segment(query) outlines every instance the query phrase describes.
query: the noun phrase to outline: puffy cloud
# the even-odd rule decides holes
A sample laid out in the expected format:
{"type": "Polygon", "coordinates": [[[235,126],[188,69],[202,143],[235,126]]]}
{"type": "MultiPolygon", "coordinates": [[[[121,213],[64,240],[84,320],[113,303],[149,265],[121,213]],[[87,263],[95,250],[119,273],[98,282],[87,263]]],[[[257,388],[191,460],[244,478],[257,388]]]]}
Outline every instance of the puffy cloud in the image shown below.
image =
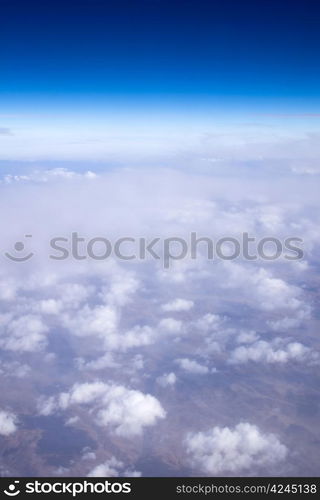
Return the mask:
{"type": "Polygon", "coordinates": [[[229,363],[234,364],[242,364],[251,361],[265,363],[286,363],[290,361],[296,361],[300,362],[304,361],[309,362],[315,362],[318,358],[318,354],[302,344],[298,342],[289,342],[284,339],[277,338],[269,342],[262,340],[255,341],[249,345],[243,346],[239,346],[230,353],[229,363]]]}
{"type": "Polygon", "coordinates": [[[53,299],[44,299],[46,300],[41,300],[38,305],[38,310],[43,314],[57,315],[61,311],[62,305],[61,301],[53,299]]]}
{"type": "Polygon", "coordinates": [[[207,313],[195,322],[195,326],[202,332],[205,333],[218,330],[222,325],[225,319],[226,318],[221,318],[218,314],[207,313]]]}
{"type": "Polygon", "coordinates": [[[90,452],[90,448],[87,448],[83,450],[82,460],[95,460],[96,458],[96,453],[91,451],[90,452]]]}
{"type": "Polygon", "coordinates": [[[113,456],[107,460],[103,463],[96,466],[88,473],[88,477],[140,477],[141,473],[137,471],[128,470],[124,470],[124,464],[113,456]]]}
{"type": "Polygon", "coordinates": [[[176,383],[177,379],[177,378],[174,372],[169,372],[171,373],[166,373],[156,379],[157,382],[160,386],[165,387],[172,386],[176,383]]]}
{"type": "Polygon", "coordinates": [[[185,443],[192,467],[197,470],[205,474],[212,475],[227,473],[237,473],[252,470],[258,467],[270,467],[284,460],[287,455],[287,449],[274,434],[265,434],[260,431],[258,427],[249,423],[240,423],[233,428],[216,426],[206,432],[189,433],[186,438],[185,443]]]}
{"type": "Polygon", "coordinates": [[[11,351],[30,352],[42,350],[46,344],[46,335],[48,328],[43,322],[41,317],[36,315],[28,314],[19,317],[8,322],[6,326],[0,330],[0,345],[3,349],[11,351]]]}
{"type": "Polygon", "coordinates": [[[8,436],[14,433],[17,429],[17,417],[12,413],[6,411],[0,410],[0,435],[4,436],[8,436]]]}
{"type": "Polygon", "coordinates": [[[297,286],[289,284],[282,278],[274,277],[271,271],[261,268],[249,272],[248,267],[244,265],[233,262],[228,262],[223,265],[226,275],[226,279],[222,285],[224,288],[233,289],[240,289],[244,297],[252,304],[262,310],[266,311],[287,310],[294,313],[307,307],[301,299],[302,292],[297,286]]]}
{"type": "Polygon", "coordinates": [[[192,301],[179,298],[178,298],[170,302],[163,305],[162,306],[162,310],[166,312],[175,312],[188,311],[193,308],[194,304],[194,302],[192,301]]]}
{"type": "Polygon", "coordinates": [[[112,386],[104,398],[104,407],[100,409],[97,415],[97,421],[99,425],[110,426],[115,429],[116,434],[122,436],[127,436],[140,435],[144,427],[155,425],[158,419],[164,418],[166,414],[158,400],[149,394],[144,394],[139,391],[133,390],[129,390],[120,386],[112,386]]]}
{"type": "Polygon", "coordinates": [[[152,426],[156,424],[159,419],[165,418],[166,413],[157,399],[149,394],[145,394],[139,391],[130,389],[120,385],[112,384],[107,384],[99,381],[90,383],[76,384],[67,392],[62,393],[56,397],[45,398],[39,401],[39,410],[42,415],[49,415],[58,410],[64,410],[77,405],[89,405],[95,416],[96,423],[101,426],[106,426],[113,430],[118,436],[131,436],[140,435],[145,427],[152,426]]]}
{"type": "Polygon", "coordinates": [[[238,335],[236,339],[237,343],[241,343],[248,344],[252,343],[258,340],[260,338],[254,330],[249,330],[251,331],[241,331],[238,335]]]}
{"type": "Polygon", "coordinates": [[[158,326],[159,330],[165,333],[170,334],[178,334],[182,332],[183,322],[179,320],[177,320],[173,318],[165,318],[160,321],[158,326]]]}
{"type": "MultiPolygon", "coordinates": [[[[23,173],[28,179],[8,179],[0,185],[0,210],[5,214],[2,247],[8,251],[27,232],[33,233],[33,240],[25,242],[35,254],[34,258],[22,265],[3,260],[0,283],[0,348],[12,350],[4,354],[12,359],[25,351],[34,374],[26,381],[30,389],[49,358],[42,352],[48,336],[50,349],[54,353],[43,382],[49,377],[53,387],[65,387],[66,380],[72,389],[40,401],[40,408],[43,414],[66,410],[70,425],[85,412],[91,424],[95,422],[120,435],[134,435],[163,418],[163,409],[158,400],[144,393],[152,382],[172,388],[177,374],[184,385],[183,370],[198,376],[212,373],[212,363],[232,375],[234,369],[226,363],[243,363],[252,359],[261,363],[299,360],[314,361],[312,352],[315,335],[311,321],[308,333],[308,348],[302,344],[312,310],[308,307],[313,291],[316,256],[319,248],[318,191],[303,176],[291,178],[270,175],[261,163],[253,177],[249,168],[240,165],[229,167],[218,162],[210,163],[210,169],[188,171],[156,169],[115,169],[100,174],[95,178],[58,171],[32,177],[25,166],[23,173]],[[243,262],[240,257],[236,262],[207,262],[205,245],[201,244],[198,258],[174,262],[169,270],[163,270],[161,261],[121,262],[112,257],[104,262],[90,260],[78,261],[70,257],[65,263],[47,259],[48,242],[53,235],[69,236],[74,229],[85,238],[104,236],[112,241],[121,236],[167,237],[173,234],[189,238],[190,232],[196,229],[198,236],[236,235],[246,230],[258,237],[270,231],[280,237],[291,235],[303,236],[310,247],[310,268],[297,262],[243,262]],[[267,337],[267,328],[278,332],[295,328],[295,339],[289,338],[277,343],[267,337]],[[105,382],[97,385],[89,378],[97,374],[96,370],[102,370],[105,382]],[[301,204],[301,192],[308,193],[308,207],[301,204]],[[91,383],[73,386],[74,382],[88,379],[91,383]],[[188,321],[178,315],[187,311],[188,321]],[[68,373],[61,369],[66,362],[68,373]]],[[[287,381],[290,386],[289,367],[282,362],[282,371],[288,371],[287,381]]],[[[199,385],[199,399],[206,396],[199,385]]],[[[178,410],[172,407],[173,417],[178,418],[178,410]]],[[[265,375],[262,367],[258,384],[265,375]]],[[[304,363],[298,368],[303,373],[304,363]]]]}
{"type": "Polygon", "coordinates": [[[302,308],[290,316],[286,316],[277,320],[269,320],[268,323],[272,330],[277,332],[284,331],[292,329],[297,328],[311,317],[311,308],[307,305],[302,308]]]}
{"type": "Polygon", "coordinates": [[[111,303],[122,306],[126,304],[130,301],[132,297],[139,288],[139,280],[133,276],[127,273],[121,273],[119,272],[117,276],[114,280],[110,287],[110,289],[105,291],[105,296],[104,298],[106,302],[111,303]]]}
{"type": "Polygon", "coordinates": [[[117,310],[115,307],[108,305],[100,305],[90,308],[87,304],[81,309],[79,310],[77,315],[67,314],[64,317],[64,325],[76,335],[83,336],[88,336],[93,335],[104,340],[106,344],[115,340],[114,336],[116,333],[119,322],[119,315],[117,310]]]}
{"type": "Polygon", "coordinates": [[[190,373],[202,375],[209,373],[209,368],[206,366],[202,365],[196,361],[188,358],[179,358],[181,359],[176,359],[176,362],[182,370],[186,371],[190,373]]]}

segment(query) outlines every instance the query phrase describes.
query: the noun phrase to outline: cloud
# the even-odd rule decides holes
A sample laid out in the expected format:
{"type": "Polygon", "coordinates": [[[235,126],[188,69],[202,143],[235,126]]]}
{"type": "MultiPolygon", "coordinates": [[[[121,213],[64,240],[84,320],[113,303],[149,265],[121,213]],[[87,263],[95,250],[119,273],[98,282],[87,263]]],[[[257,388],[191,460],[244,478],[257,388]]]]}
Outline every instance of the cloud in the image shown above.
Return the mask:
{"type": "MultiPolygon", "coordinates": [[[[8,372],[24,374],[14,362],[30,365],[27,381],[10,379],[10,383],[18,384],[15,395],[30,387],[30,404],[34,403],[36,380],[48,381],[60,393],[40,399],[39,408],[42,414],[65,413],[66,422],[81,424],[82,416],[89,426],[101,425],[100,431],[120,436],[135,436],[163,420],[166,411],[171,418],[166,421],[169,435],[184,408],[192,414],[193,391],[182,409],[175,406],[172,396],[178,378],[180,391],[189,391],[188,378],[205,378],[217,368],[229,378],[246,376],[245,363],[259,363],[260,370],[256,384],[262,385],[271,368],[280,371],[293,394],[295,389],[290,372],[290,363],[295,362],[302,379],[316,361],[316,333],[312,319],[315,313],[312,308],[319,250],[319,226],[318,193],[308,177],[293,175],[290,169],[282,176],[271,176],[263,165],[244,173],[240,165],[222,168],[217,161],[210,171],[161,169],[110,169],[90,178],[80,172],[53,171],[34,174],[24,165],[18,167],[25,177],[10,178],[0,184],[0,211],[5,214],[0,252],[11,251],[16,241],[24,241],[27,249],[35,252],[34,258],[22,265],[10,262],[1,254],[0,289],[0,346],[6,357],[0,368],[3,383],[7,382],[8,372]],[[208,261],[203,243],[198,258],[174,262],[169,270],[164,270],[162,261],[124,262],[111,256],[107,261],[78,260],[71,257],[59,263],[48,258],[48,243],[53,235],[70,238],[65,247],[71,249],[70,234],[75,230],[87,240],[80,245],[80,255],[91,237],[102,236],[114,241],[117,237],[142,235],[148,238],[177,235],[188,238],[192,230],[196,230],[199,237],[207,235],[215,239],[225,234],[236,235],[246,229],[259,238],[269,232],[280,237],[296,234],[305,238],[309,265],[293,262],[245,262],[240,258],[233,262],[208,261]],[[308,204],[301,203],[301,193],[308,194],[308,204]],[[149,393],[153,385],[158,392],[157,399],[149,393]],[[33,233],[33,239],[26,241],[23,235],[33,233]]],[[[197,384],[197,397],[207,413],[205,385],[197,384]]],[[[161,460],[171,452],[171,441],[160,450],[161,460]]],[[[100,465],[104,465],[106,457],[101,457],[96,452],[100,465]]],[[[21,410],[19,405],[12,409],[18,414],[21,410]]],[[[150,445],[152,453],[156,452],[153,441],[150,445]]],[[[224,398],[221,403],[228,409],[228,403],[224,398]]],[[[217,389],[222,384],[217,376],[217,389]]],[[[119,456],[126,456],[124,447],[119,456]]]]}
{"type": "Polygon", "coordinates": [[[203,375],[209,373],[209,368],[206,366],[202,365],[196,361],[188,358],[183,358],[179,359],[174,360],[179,366],[181,369],[187,372],[195,374],[203,375]]]}
{"type": "Polygon", "coordinates": [[[85,405],[90,406],[95,416],[96,423],[101,426],[110,428],[116,435],[127,437],[140,435],[144,428],[155,425],[159,419],[165,418],[166,413],[157,399],[149,394],[145,394],[139,391],[130,389],[120,385],[112,384],[107,384],[99,381],[90,383],[76,384],[71,388],[69,392],[65,392],[55,397],[46,398],[39,401],[39,410],[41,415],[49,415],[59,410],[65,410],[78,405],[85,405]]]}
{"type": "Polygon", "coordinates": [[[0,410],[0,435],[4,436],[8,436],[14,433],[17,429],[17,417],[12,413],[6,411],[0,410]]]}
{"type": "Polygon", "coordinates": [[[201,332],[206,333],[219,330],[222,326],[225,320],[225,318],[223,318],[216,314],[208,313],[197,320],[196,320],[195,324],[196,328],[200,330],[201,332]]]}
{"type": "Polygon", "coordinates": [[[222,287],[228,289],[240,289],[244,297],[248,298],[255,306],[264,311],[288,310],[296,314],[305,308],[310,309],[304,303],[301,298],[302,292],[297,286],[287,283],[284,279],[273,276],[272,272],[261,267],[253,270],[249,274],[247,266],[233,262],[224,263],[224,268],[227,278],[222,287]]]}
{"type": "Polygon", "coordinates": [[[107,460],[103,463],[96,466],[88,473],[88,477],[140,477],[141,473],[137,471],[131,470],[124,470],[124,464],[113,456],[107,460]]]}
{"type": "Polygon", "coordinates": [[[262,340],[255,341],[249,345],[243,346],[239,346],[230,353],[229,363],[234,364],[243,364],[250,361],[262,363],[277,363],[284,364],[290,361],[301,362],[315,362],[318,358],[318,354],[302,344],[298,342],[289,342],[285,339],[277,338],[269,342],[262,340]]]}
{"type": "MultiPolygon", "coordinates": [[[[16,175],[9,174],[5,175],[3,179],[3,183],[9,184],[17,182],[28,183],[28,182],[39,183],[45,183],[63,180],[95,179],[97,176],[97,174],[91,171],[83,173],[76,172],[65,168],[54,168],[56,169],[34,171],[29,174],[20,175],[14,174],[16,175]]],[[[0,130],[0,136],[1,134],[1,128],[0,130]]]]}
{"type": "Polygon", "coordinates": [[[23,364],[17,361],[14,361],[10,362],[0,362],[0,375],[7,377],[25,378],[29,373],[30,375],[31,370],[30,366],[26,364],[23,364]]]}
{"type": "Polygon", "coordinates": [[[300,327],[301,325],[311,317],[311,307],[305,306],[289,317],[290,316],[286,316],[277,320],[269,320],[268,323],[272,330],[278,332],[284,331],[300,327]]]}
{"type": "Polygon", "coordinates": [[[286,446],[282,444],[274,434],[265,434],[260,431],[258,427],[249,423],[240,423],[233,428],[216,426],[206,432],[190,433],[186,436],[185,445],[192,467],[196,470],[208,475],[215,475],[225,473],[238,473],[243,472],[261,467],[271,467],[286,459],[288,452],[286,446]]]}
{"type": "Polygon", "coordinates": [[[171,334],[177,334],[181,333],[183,325],[183,321],[177,320],[173,318],[163,318],[159,323],[158,328],[163,332],[170,335],[171,334]]]}
{"type": "Polygon", "coordinates": [[[237,335],[236,342],[239,343],[251,344],[259,339],[259,337],[255,331],[253,330],[249,330],[251,331],[242,331],[237,335]]]}
{"type": "Polygon", "coordinates": [[[0,330],[0,345],[4,350],[23,352],[35,352],[43,349],[47,341],[45,334],[47,333],[48,328],[39,316],[30,314],[27,314],[8,321],[7,325],[0,330]]]}
{"type": "Polygon", "coordinates": [[[174,372],[169,372],[171,373],[166,373],[156,379],[157,382],[160,386],[165,387],[172,386],[176,383],[177,379],[177,378],[174,372]]]}
{"type": "Polygon", "coordinates": [[[170,302],[163,305],[162,306],[162,310],[166,312],[177,312],[188,311],[193,308],[194,304],[194,302],[192,301],[179,298],[178,298],[170,302]]]}

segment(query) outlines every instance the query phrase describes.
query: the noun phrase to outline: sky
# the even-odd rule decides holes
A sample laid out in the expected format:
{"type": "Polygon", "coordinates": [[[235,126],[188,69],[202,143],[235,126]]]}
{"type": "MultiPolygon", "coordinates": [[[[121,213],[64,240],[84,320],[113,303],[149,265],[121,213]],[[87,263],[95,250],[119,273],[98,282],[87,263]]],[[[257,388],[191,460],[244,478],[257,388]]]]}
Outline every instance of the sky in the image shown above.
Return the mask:
{"type": "Polygon", "coordinates": [[[50,108],[50,98],[62,102],[74,98],[75,104],[87,99],[94,107],[99,99],[129,100],[142,97],[159,105],[166,100],[172,105],[196,99],[202,102],[229,100],[239,103],[240,99],[258,100],[283,98],[290,103],[290,99],[317,101],[319,97],[319,69],[317,62],[320,38],[318,27],[320,11],[316,1],[251,1],[239,2],[231,0],[225,2],[145,0],[120,1],[22,2],[1,0],[1,87],[5,108],[13,104],[13,98],[32,107],[37,99],[50,108]]]}
{"type": "Polygon", "coordinates": [[[320,358],[319,343],[319,225],[320,125],[319,4],[314,1],[224,1],[98,0],[23,2],[0,0],[0,388],[0,476],[300,476],[319,475],[320,358]],[[243,249],[235,258],[209,258],[205,243],[227,238],[242,242],[245,233],[254,239],[255,248],[268,237],[267,259],[261,251],[255,260],[248,259],[243,249]],[[170,247],[170,265],[166,265],[164,241],[177,237],[188,243],[192,233],[204,238],[195,257],[190,251],[178,260],[179,240],[170,247]],[[284,253],[268,260],[275,242],[286,250],[287,238],[299,238],[303,258],[287,259],[284,253]],[[104,252],[108,243],[114,247],[126,237],[125,253],[139,250],[138,258],[128,259],[104,252]],[[140,249],[156,239],[158,259],[140,249]],[[74,251],[74,236],[80,239],[80,254],[74,251]]]}
{"type": "Polygon", "coordinates": [[[320,39],[318,27],[320,12],[317,2],[233,1],[226,2],[141,0],[137,1],[119,1],[23,2],[1,0],[0,42],[1,51],[0,106],[0,160],[37,161],[107,161],[127,164],[130,160],[135,164],[143,159],[152,163],[158,158],[172,154],[172,150],[185,150],[187,145],[199,143],[205,135],[223,133],[244,141],[251,140],[254,134],[261,136],[261,127],[265,127],[265,137],[273,133],[296,138],[308,132],[318,132],[320,107],[318,54],[320,39]]]}

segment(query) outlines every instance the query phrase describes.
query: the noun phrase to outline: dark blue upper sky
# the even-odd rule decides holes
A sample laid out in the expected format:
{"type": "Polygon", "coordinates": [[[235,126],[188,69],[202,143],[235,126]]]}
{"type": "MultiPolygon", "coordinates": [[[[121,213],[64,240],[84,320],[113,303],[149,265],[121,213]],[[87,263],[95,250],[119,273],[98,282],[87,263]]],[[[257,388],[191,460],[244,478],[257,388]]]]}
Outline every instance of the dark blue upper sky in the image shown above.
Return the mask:
{"type": "Polygon", "coordinates": [[[316,98],[320,93],[320,5],[318,1],[246,0],[170,0],[86,0],[44,1],[37,3],[30,1],[0,0],[1,12],[0,41],[1,53],[0,76],[0,90],[3,96],[18,95],[102,95],[158,95],[285,97],[316,98]]]}

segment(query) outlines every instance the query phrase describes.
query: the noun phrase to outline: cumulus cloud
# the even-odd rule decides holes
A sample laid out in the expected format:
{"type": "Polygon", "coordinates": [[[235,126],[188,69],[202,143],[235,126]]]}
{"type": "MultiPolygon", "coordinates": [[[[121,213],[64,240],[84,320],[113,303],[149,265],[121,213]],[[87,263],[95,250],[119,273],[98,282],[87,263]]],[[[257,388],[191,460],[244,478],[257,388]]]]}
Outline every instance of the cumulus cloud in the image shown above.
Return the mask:
{"type": "Polygon", "coordinates": [[[162,306],[162,310],[166,312],[177,312],[188,311],[193,308],[194,304],[194,302],[192,301],[179,298],[176,299],[163,305],[162,306]]]}
{"type": "Polygon", "coordinates": [[[113,455],[111,458],[107,460],[103,463],[96,466],[88,473],[88,477],[140,477],[141,473],[137,471],[128,469],[124,469],[124,465],[122,461],[117,460],[113,455]]]}
{"type": "Polygon", "coordinates": [[[203,375],[209,373],[209,369],[208,367],[201,364],[194,360],[187,358],[179,358],[181,359],[176,359],[175,361],[179,366],[181,369],[187,372],[195,374],[203,375]]]}
{"type": "Polygon", "coordinates": [[[12,413],[2,410],[0,410],[0,435],[4,436],[8,436],[14,433],[17,429],[17,417],[12,413]]]}
{"type": "Polygon", "coordinates": [[[272,330],[278,332],[294,329],[299,327],[306,321],[311,318],[311,307],[305,306],[299,310],[294,314],[275,320],[269,320],[268,323],[272,330]]]}
{"type": "MultiPolygon", "coordinates": [[[[58,170],[34,172],[22,165],[19,173],[11,171],[0,185],[0,211],[7,214],[3,224],[2,250],[14,250],[14,241],[24,241],[27,249],[35,252],[33,259],[21,265],[3,259],[0,274],[0,345],[8,359],[30,364],[33,373],[26,382],[31,385],[44,372],[44,384],[49,380],[53,387],[71,387],[56,395],[42,399],[39,408],[43,415],[66,411],[66,421],[71,425],[85,413],[90,425],[98,424],[119,436],[134,436],[163,419],[166,413],[160,402],[146,391],[154,383],[161,387],[173,388],[178,376],[183,390],[189,373],[199,377],[214,372],[213,365],[230,377],[234,376],[234,364],[257,362],[261,364],[260,383],[267,369],[263,364],[272,363],[275,370],[280,366],[293,393],[289,362],[298,362],[301,373],[315,363],[316,335],[311,320],[314,314],[311,307],[319,245],[318,189],[306,177],[293,175],[290,169],[284,177],[269,175],[266,164],[256,169],[254,177],[249,167],[210,161],[210,167],[182,169],[111,169],[92,176],[80,171],[58,170]],[[240,258],[232,262],[208,261],[206,243],[200,243],[198,257],[174,261],[169,269],[163,269],[162,259],[139,262],[117,260],[113,255],[106,261],[72,258],[70,236],[75,229],[85,240],[79,248],[82,255],[90,238],[101,236],[114,241],[117,237],[143,235],[148,239],[178,235],[187,239],[195,229],[199,237],[237,236],[245,230],[258,238],[270,232],[280,238],[295,234],[306,239],[308,264],[280,260],[276,262],[246,262],[240,258]],[[48,243],[54,235],[68,238],[65,246],[70,254],[67,260],[59,262],[48,258],[48,243]],[[301,192],[308,193],[308,206],[301,203],[301,192]],[[91,381],[98,371],[102,382],[91,381]],[[33,238],[26,241],[23,235],[33,233],[33,238]],[[280,340],[274,340],[274,331],[280,340]],[[48,374],[45,369],[49,359],[48,374]]],[[[178,419],[180,409],[172,406],[169,398],[166,402],[166,410],[178,419]]],[[[0,366],[0,375],[5,378],[10,368],[4,361],[0,366]]],[[[212,137],[206,143],[208,158],[212,157],[212,137]]],[[[22,374],[17,365],[11,365],[14,372],[22,374]]],[[[198,398],[205,397],[200,385],[198,398]]]]}
{"type": "Polygon", "coordinates": [[[117,435],[126,437],[140,435],[145,427],[152,426],[156,424],[159,419],[165,418],[166,413],[158,400],[150,394],[145,394],[139,391],[130,389],[120,385],[112,384],[108,384],[101,382],[94,382],[90,383],[76,384],[68,392],[65,392],[55,397],[45,398],[39,401],[39,410],[42,415],[49,415],[60,409],[65,410],[78,405],[88,405],[95,416],[95,420],[98,425],[112,429],[117,435]]]}
{"type": "Polygon", "coordinates": [[[278,363],[283,364],[291,361],[302,362],[302,361],[314,363],[318,358],[318,354],[302,344],[298,342],[291,342],[281,338],[276,338],[269,342],[262,340],[257,340],[248,345],[238,347],[231,352],[229,360],[229,363],[234,364],[242,364],[251,361],[265,363],[278,363]]]}
{"type": "Polygon", "coordinates": [[[173,318],[165,318],[160,321],[158,326],[160,330],[161,331],[168,334],[177,334],[181,333],[183,325],[183,321],[177,320],[173,318]]]}
{"type": "Polygon", "coordinates": [[[189,456],[192,467],[196,470],[205,474],[212,475],[227,473],[238,473],[243,472],[261,467],[271,467],[284,460],[287,456],[287,449],[274,434],[266,434],[260,431],[258,427],[249,423],[245,422],[237,425],[233,428],[216,426],[206,432],[189,433],[185,439],[186,450],[189,456]]]}
{"type": "Polygon", "coordinates": [[[0,330],[0,345],[3,349],[11,351],[30,352],[42,350],[42,349],[46,344],[47,340],[45,335],[48,330],[48,328],[39,316],[30,314],[27,314],[8,321],[7,325],[0,330]]]}
{"type": "Polygon", "coordinates": [[[169,372],[171,373],[166,373],[158,377],[156,380],[159,385],[163,387],[173,386],[176,382],[177,381],[177,377],[174,372],[169,372]]]}
{"type": "Polygon", "coordinates": [[[249,273],[247,266],[233,262],[224,263],[224,268],[227,278],[224,282],[223,287],[230,289],[241,289],[243,296],[253,303],[257,307],[262,310],[266,311],[287,310],[294,314],[305,307],[309,308],[304,303],[301,297],[302,292],[297,286],[287,283],[284,279],[273,276],[272,272],[261,267],[249,273]]]}

